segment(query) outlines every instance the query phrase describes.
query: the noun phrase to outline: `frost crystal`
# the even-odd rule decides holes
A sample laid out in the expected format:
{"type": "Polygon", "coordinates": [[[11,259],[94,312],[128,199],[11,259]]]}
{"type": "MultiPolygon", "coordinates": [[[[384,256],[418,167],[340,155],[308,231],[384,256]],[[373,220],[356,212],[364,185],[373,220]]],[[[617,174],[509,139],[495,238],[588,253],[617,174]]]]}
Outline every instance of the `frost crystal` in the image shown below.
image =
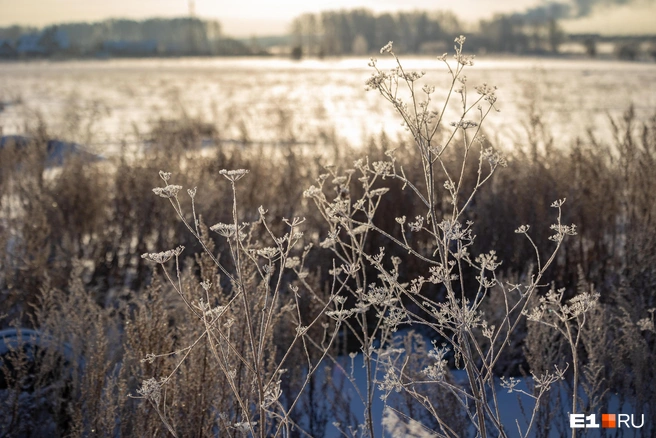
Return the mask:
{"type": "Polygon", "coordinates": [[[179,246],[175,249],[157,253],[145,253],[141,255],[142,258],[153,262],[162,264],[170,260],[174,256],[178,257],[184,250],[184,246],[179,246]]]}
{"type": "Polygon", "coordinates": [[[223,170],[220,170],[219,174],[223,175],[225,178],[233,182],[235,182],[242,178],[248,173],[249,173],[249,170],[245,169],[241,169],[231,170],[221,169],[223,170]]]}
{"type": "Polygon", "coordinates": [[[155,405],[159,405],[161,398],[161,383],[154,378],[151,378],[142,382],[142,387],[137,390],[140,395],[154,403],[155,405]]]}
{"type": "Polygon", "coordinates": [[[177,196],[178,192],[183,188],[179,185],[168,185],[165,187],[158,187],[151,189],[155,194],[164,198],[169,198],[177,196]]]}

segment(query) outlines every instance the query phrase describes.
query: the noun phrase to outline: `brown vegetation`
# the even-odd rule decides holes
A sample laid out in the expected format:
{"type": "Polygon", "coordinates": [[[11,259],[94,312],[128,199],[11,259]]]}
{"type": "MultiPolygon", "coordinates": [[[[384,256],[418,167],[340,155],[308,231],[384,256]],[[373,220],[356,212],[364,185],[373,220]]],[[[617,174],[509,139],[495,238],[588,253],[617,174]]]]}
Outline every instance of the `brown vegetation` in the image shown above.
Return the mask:
{"type": "MultiPolygon", "coordinates": [[[[352,167],[353,162],[366,156],[371,163],[388,159],[384,153],[397,147],[396,162],[425,191],[421,159],[413,144],[395,143],[385,137],[373,138],[365,150],[353,150],[337,143],[328,153],[286,144],[275,151],[252,145],[223,145],[201,159],[194,144],[198,137],[216,134],[190,121],[152,132],[153,141],[144,156],[89,164],[72,158],[60,168],[45,171],[42,151],[46,132],[39,134],[29,149],[0,149],[0,301],[2,305],[0,327],[32,327],[73,351],[64,365],[51,350],[38,371],[28,369],[29,358],[21,350],[2,358],[0,373],[6,383],[0,418],[0,432],[6,436],[89,436],[161,436],[174,429],[178,436],[238,436],[242,414],[233,394],[252,401],[259,397],[252,372],[238,360],[226,359],[226,363],[240,364],[234,388],[212,353],[212,341],[203,337],[205,327],[190,315],[186,304],[201,293],[201,281],[212,282],[213,306],[221,306],[233,297],[235,286],[203,250],[201,242],[231,271],[238,268],[251,283],[246,289],[259,290],[267,285],[257,278],[258,262],[241,268],[232,263],[234,254],[227,240],[209,232],[205,224],[232,223],[235,215],[254,226],[248,232],[254,249],[272,244],[257,208],[264,206],[272,235],[285,234],[284,218],[305,217],[303,244],[323,242],[332,227],[303,193],[325,171],[324,164],[334,162],[329,179],[352,167]],[[169,171],[184,189],[198,187],[194,200],[200,239],[194,237],[172,211],[168,201],[152,194],[160,170],[169,171]],[[179,290],[141,255],[185,245],[179,272],[179,290]],[[233,194],[220,169],[250,169],[233,194]],[[145,396],[143,381],[170,375],[170,382],[145,396]],[[184,349],[198,341],[204,348],[184,349]],[[233,212],[233,195],[240,200],[233,212]]],[[[654,311],[656,304],[656,232],[656,179],[653,171],[656,158],[656,117],[639,124],[630,108],[622,119],[610,119],[615,137],[601,140],[589,132],[568,148],[541,148],[536,144],[518,145],[507,157],[508,169],[500,170],[463,214],[474,222],[473,255],[495,250],[502,263],[496,275],[516,283],[535,272],[533,247],[513,231],[527,223],[544,259],[551,250],[547,225],[553,222],[553,199],[568,198],[561,222],[578,224],[578,235],[569,238],[545,278],[555,291],[564,288],[561,303],[594,285],[601,302],[584,320],[572,319],[559,332],[527,320],[512,337],[507,360],[494,364],[498,374],[540,373],[554,364],[577,374],[585,395],[574,400],[578,412],[596,412],[607,405],[612,392],[650,419],[656,414],[654,311]],[[575,343],[566,339],[570,329],[578,336],[575,343]]],[[[306,355],[317,361],[320,350],[294,344],[299,320],[280,311],[259,340],[265,347],[261,367],[270,380],[283,352],[290,351],[280,402],[290,407],[288,395],[305,387],[297,409],[290,412],[289,424],[300,425],[313,437],[325,434],[328,418],[356,422],[345,414],[326,413],[322,392],[338,382],[312,380],[306,385],[306,355]]],[[[280,309],[296,295],[307,324],[334,292],[332,253],[317,247],[304,255],[305,275],[281,274],[280,309]],[[300,283],[303,287],[300,295],[290,292],[300,283]]],[[[375,227],[402,241],[396,217],[422,215],[425,207],[398,178],[380,178],[371,189],[390,188],[377,206],[375,227]]],[[[269,309],[263,299],[253,296],[230,310],[234,324],[229,340],[231,354],[246,356],[254,352],[244,341],[249,328],[242,317],[248,310],[257,315],[269,309]]],[[[405,258],[400,281],[407,281],[428,270],[421,260],[406,257],[407,251],[381,234],[372,232],[364,250],[373,255],[382,247],[388,256],[405,258]]],[[[542,398],[536,427],[544,433],[551,421],[571,409],[571,400],[556,404],[542,398]]],[[[358,330],[337,337],[328,350],[337,356],[358,349],[358,330]]],[[[463,152],[455,149],[444,154],[445,172],[459,171],[463,152]]],[[[463,188],[475,188],[477,164],[463,168],[463,188]]],[[[336,324],[329,318],[311,328],[319,338],[336,324]]],[[[436,300],[444,299],[444,291],[434,286],[422,292],[436,300]]],[[[434,205],[436,214],[453,208],[445,197],[434,205]]],[[[501,302],[491,302],[486,309],[491,323],[501,302]]],[[[464,420],[453,413],[451,426],[458,430],[464,420]]],[[[430,238],[416,237],[416,247],[428,247],[430,238]]],[[[349,195],[354,199],[362,195],[354,185],[349,195]]],[[[447,395],[434,403],[452,404],[447,395]]],[[[272,434],[277,423],[272,419],[267,430],[272,434]]],[[[413,370],[427,366],[418,358],[413,370]]],[[[367,267],[370,276],[378,272],[373,265],[367,267]]],[[[334,409],[345,406],[336,399],[334,409]]]]}

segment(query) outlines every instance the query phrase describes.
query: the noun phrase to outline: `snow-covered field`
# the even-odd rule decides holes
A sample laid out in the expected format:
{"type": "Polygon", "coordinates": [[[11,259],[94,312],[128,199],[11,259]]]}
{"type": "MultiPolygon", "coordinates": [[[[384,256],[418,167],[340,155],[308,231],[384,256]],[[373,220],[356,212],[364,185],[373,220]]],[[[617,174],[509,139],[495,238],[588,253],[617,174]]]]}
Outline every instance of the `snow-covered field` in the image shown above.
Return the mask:
{"type": "MultiPolygon", "coordinates": [[[[382,130],[393,137],[404,131],[394,111],[375,91],[366,92],[364,83],[371,73],[366,57],[337,59],[293,61],[273,58],[190,59],[131,59],[103,61],[0,63],[0,114],[4,135],[22,132],[26,122],[33,123],[39,115],[52,132],[67,140],[88,144],[102,154],[112,153],[122,141],[136,141],[159,118],[199,118],[215,126],[223,140],[239,139],[246,135],[254,142],[274,142],[286,137],[299,142],[315,143],[319,137],[333,134],[353,145],[361,145],[368,135],[378,135],[382,130]]],[[[488,118],[487,135],[502,145],[521,137],[535,114],[557,139],[558,146],[567,146],[572,137],[585,134],[585,127],[606,126],[606,115],[619,116],[633,103],[640,118],[649,117],[656,104],[656,64],[536,58],[493,58],[482,56],[466,72],[470,88],[485,82],[498,87],[498,106],[503,113],[488,118]]],[[[449,77],[443,65],[433,57],[402,57],[405,68],[427,71],[423,81],[437,87],[436,103],[446,95],[449,77]]],[[[392,67],[391,61],[380,56],[380,68],[392,67]]]]}

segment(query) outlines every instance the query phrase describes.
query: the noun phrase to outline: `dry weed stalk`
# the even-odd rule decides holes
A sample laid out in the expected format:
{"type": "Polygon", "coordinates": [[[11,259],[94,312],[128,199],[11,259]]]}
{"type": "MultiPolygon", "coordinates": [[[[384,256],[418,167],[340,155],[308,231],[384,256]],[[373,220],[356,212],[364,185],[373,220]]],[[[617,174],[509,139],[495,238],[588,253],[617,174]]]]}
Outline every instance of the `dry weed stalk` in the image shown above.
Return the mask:
{"type": "MultiPolygon", "coordinates": [[[[50,409],[24,394],[22,383],[31,378],[28,358],[19,351],[3,363],[1,373],[12,377],[0,419],[0,431],[21,423],[16,432],[85,436],[103,432],[107,436],[321,435],[331,418],[342,422],[338,427],[347,436],[379,436],[373,403],[379,391],[385,399],[384,430],[418,436],[509,435],[496,391],[499,373],[507,373],[527,329],[525,355],[533,375],[526,391],[510,376],[502,384],[511,391],[530,396],[527,417],[520,434],[540,429],[560,412],[552,412],[553,394],[546,391],[563,376],[573,381],[567,388],[574,395],[562,410],[587,413],[607,406],[611,393],[620,393],[620,403],[654,413],[654,232],[653,163],[656,119],[639,126],[631,109],[622,120],[613,120],[616,151],[591,136],[590,144],[507,161],[482,136],[482,123],[497,108],[494,87],[480,86],[470,94],[462,71],[474,62],[462,53],[463,38],[456,39],[455,65],[446,64],[451,77],[442,107],[430,109],[440,88],[421,84],[423,73],[404,71],[391,46],[384,47],[396,64],[391,71],[376,69],[368,84],[394,106],[414,139],[414,150],[390,150],[386,137],[369,149],[369,159],[354,160],[351,170],[331,165],[304,194],[316,210],[306,210],[300,187],[315,173],[321,156],[286,147],[285,166],[257,159],[259,152],[218,150],[216,158],[194,163],[183,150],[191,145],[153,149],[151,155],[138,164],[123,159],[111,173],[68,162],[59,174],[46,180],[37,151],[1,150],[0,244],[7,253],[0,260],[0,290],[10,325],[27,321],[63,345],[72,347],[85,365],[74,363],[71,379],[49,380],[58,365],[54,356],[36,373],[36,397],[49,390],[50,409]],[[555,207],[556,224],[545,230],[519,226],[525,244],[511,238],[516,223],[540,223],[549,203],[543,201],[565,192],[587,234],[577,237],[578,248],[561,242],[576,231],[558,200],[555,207]],[[214,177],[220,168],[230,184],[217,185],[215,192],[186,192],[165,173],[156,197],[142,189],[159,167],[179,173],[178,184],[214,177]],[[602,301],[582,282],[574,296],[546,284],[546,268],[558,269],[558,280],[571,278],[578,262],[602,292],[602,301]],[[329,406],[316,404],[320,392],[344,393],[349,379],[364,407],[363,425],[350,412],[355,405],[345,396],[329,406]],[[362,386],[345,364],[357,354],[349,342],[354,339],[365,363],[366,381],[362,386]],[[334,254],[334,263],[302,245],[301,227],[334,254]],[[182,249],[150,253],[178,242],[203,252],[183,261],[182,249]],[[263,201],[291,193],[291,200],[254,213],[263,201]],[[347,383],[332,381],[322,367],[329,362],[346,377],[347,383]],[[394,336],[399,327],[419,328],[423,335],[394,336]],[[314,426],[298,411],[322,410],[314,426]],[[196,211],[206,211],[212,222],[225,221],[208,228],[196,211]],[[159,197],[168,198],[180,220],[176,222],[159,197]],[[162,285],[146,263],[161,264],[162,285]],[[465,371],[466,382],[453,377],[453,364],[465,371]],[[272,217],[308,216],[302,219],[271,220],[272,217]],[[75,259],[83,259],[86,269],[77,269],[75,259]],[[474,245],[474,230],[485,230],[474,245]],[[531,271],[523,265],[534,253],[531,271]],[[551,343],[546,355],[538,343],[551,343]],[[259,181],[246,187],[242,177],[259,181]],[[496,173],[505,163],[512,171],[496,173]]],[[[185,143],[171,132],[159,132],[161,143],[185,143]]],[[[353,151],[336,150],[335,159],[355,156],[353,151]]]]}
{"type": "MultiPolygon", "coordinates": [[[[291,429],[301,428],[292,419],[292,414],[312,376],[328,353],[339,331],[340,323],[330,325],[326,320],[327,310],[340,303],[338,293],[341,287],[333,285],[333,293],[326,299],[306,281],[308,274],[303,265],[310,247],[303,248],[301,256],[295,255],[304,234],[300,231],[304,218],[283,219],[289,230],[282,236],[275,235],[266,220],[266,209],[259,207],[259,220],[252,224],[241,222],[238,216],[237,182],[248,175],[248,169],[219,171],[230,183],[232,194],[232,223],[216,223],[208,229],[218,234],[227,245],[231,256],[230,265],[218,260],[195,207],[196,188],[187,190],[191,203],[191,216],[185,215],[179,195],[183,187],[169,183],[172,174],[161,171],[160,176],[166,185],[152,190],[155,194],[170,201],[178,217],[203,248],[205,254],[219,271],[214,281],[224,280],[221,288],[216,288],[208,277],[199,283],[201,289],[192,294],[182,283],[180,260],[184,247],[157,253],[143,253],[142,258],[159,264],[170,285],[183,301],[190,315],[203,329],[190,345],[175,353],[181,358],[167,376],[145,379],[138,395],[150,402],[171,434],[178,437],[174,426],[167,417],[161,392],[197,347],[206,346],[228,384],[234,401],[231,413],[221,412],[216,415],[224,428],[259,436],[289,436],[291,429]],[[288,367],[300,361],[305,364],[305,377],[295,394],[285,394],[287,403],[283,404],[282,389],[288,367]],[[285,317],[290,321],[295,334],[285,346],[273,341],[274,334],[285,317]],[[301,304],[301,293],[322,302],[316,315],[306,313],[301,304]],[[256,239],[256,229],[262,227],[263,237],[273,243],[271,247],[256,239]],[[324,327],[319,338],[311,337],[319,326],[324,327]],[[169,261],[175,262],[174,275],[169,274],[169,261]],[[290,272],[297,278],[290,282],[290,272]]],[[[156,361],[162,354],[150,353],[147,361],[156,361]]]]}
{"type": "MultiPolygon", "coordinates": [[[[418,385],[430,384],[438,391],[450,393],[468,416],[478,436],[507,435],[506,425],[502,424],[493,370],[509,345],[519,325],[527,317],[542,321],[543,313],[538,309],[529,314],[529,303],[541,287],[546,271],[553,263],[565,237],[576,234],[576,226],[562,223],[562,198],[551,205],[557,212],[550,239],[555,243],[547,258],[543,259],[525,224],[515,231],[526,237],[535,251],[535,271],[524,283],[503,283],[496,274],[499,264],[495,251],[474,255],[469,253],[474,241],[473,222],[466,220],[466,211],[473,203],[478,191],[506,161],[500,152],[484,147],[480,126],[496,105],[495,88],[484,84],[478,87],[473,98],[469,94],[464,68],[473,65],[473,57],[463,54],[464,36],[455,40],[454,66],[441,56],[452,79],[440,111],[430,109],[436,87],[418,84],[425,72],[406,71],[393,51],[391,42],[380,50],[392,56],[396,65],[390,70],[381,70],[373,57],[369,64],[375,71],[367,82],[368,89],[376,90],[393,105],[413,139],[420,159],[423,179],[419,181],[398,165],[393,150],[386,161],[357,160],[352,168],[340,174],[332,168],[304,193],[314,200],[331,229],[321,246],[331,249],[341,264],[336,273],[344,289],[355,303],[352,308],[339,314],[338,320],[353,330],[362,348],[368,384],[363,399],[365,410],[364,436],[376,436],[371,412],[376,382],[387,398],[393,391],[409,393],[431,413],[438,426],[436,433],[440,436],[457,436],[468,432],[454,430],[445,416],[430,403],[427,394],[418,392],[418,385]],[[404,216],[396,217],[400,238],[377,225],[376,211],[388,189],[379,185],[385,179],[398,180],[423,203],[424,213],[409,220],[404,216]],[[420,326],[445,343],[435,344],[429,355],[434,363],[422,370],[422,379],[409,371],[409,357],[414,352],[393,346],[392,335],[400,324],[420,326]],[[366,245],[369,234],[380,234],[428,267],[427,274],[406,279],[402,269],[407,261],[395,256],[387,257],[384,247],[372,252],[366,245]],[[481,306],[491,293],[502,294],[505,310],[497,326],[488,322],[481,306]],[[468,383],[458,386],[448,379],[447,356],[453,353],[456,366],[465,370],[468,383]],[[460,164],[456,167],[446,161],[446,150],[456,149],[460,164]],[[445,127],[451,101],[459,112],[458,118],[445,127]],[[477,175],[473,185],[464,183],[469,166],[475,166],[477,175]],[[413,236],[428,235],[429,245],[414,246],[413,236]],[[326,194],[331,181],[336,197],[330,199],[326,194]],[[377,381],[376,373],[379,366],[385,370],[384,378],[377,381]],[[353,195],[357,184],[360,197],[353,195]],[[467,282],[474,275],[476,283],[467,282]]],[[[517,429],[521,436],[529,436],[542,397],[554,382],[564,378],[565,370],[556,368],[533,376],[535,392],[526,394],[535,400],[535,407],[525,430],[517,429]]],[[[562,308],[565,321],[582,316],[597,298],[583,294],[562,308]]],[[[565,325],[572,351],[578,346],[578,337],[565,325]]],[[[512,378],[501,383],[510,391],[516,390],[517,380],[512,378]]],[[[573,402],[575,413],[577,400],[575,391],[573,402]]]]}

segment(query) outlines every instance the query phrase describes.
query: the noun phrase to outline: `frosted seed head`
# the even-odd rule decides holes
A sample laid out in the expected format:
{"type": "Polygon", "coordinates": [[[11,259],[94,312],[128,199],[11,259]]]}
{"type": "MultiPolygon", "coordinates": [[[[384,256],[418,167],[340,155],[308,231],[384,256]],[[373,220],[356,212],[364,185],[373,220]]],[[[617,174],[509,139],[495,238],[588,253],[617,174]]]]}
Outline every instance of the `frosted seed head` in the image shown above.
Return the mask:
{"type": "Polygon", "coordinates": [[[156,187],[151,190],[157,195],[164,198],[169,198],[176,197],[178,193],[183,187],[179,185],[168,185],[165,187],[156,187]]]}
{"type": "Polygon", "coordinates": [[[159,171],[159,175],[163,181],[168,182],[171,176],[171,173],[169,172],[165,172],[161,170],[159,171]]]}
{"type": "Polygon", "coordinates": [[[177,257],[184,251],[184,246],[180,246],[175,249],[157,253],[145,253],[141,255],[141,258],[150,261],[161,264],[165,263],[175,256],[177,257]]]}
{"type": "Polygon", "coordinates": [[[246,169],[242,169],[230,170],[223,169],[219,171],[219,174],[224,176],[224,177],[232,182],[235,182],[242,178],[247,174],[250,172],[246,169]]]}
{"type": "Polygon", "coordinates": [[[155,405],[159,405],[161,398],[161,390],[162,384],[154,378],[150,378],[150,379],[142,381],[142,387],[137,390],[137,391],[142,397],[152,401],[155,405]]]}

